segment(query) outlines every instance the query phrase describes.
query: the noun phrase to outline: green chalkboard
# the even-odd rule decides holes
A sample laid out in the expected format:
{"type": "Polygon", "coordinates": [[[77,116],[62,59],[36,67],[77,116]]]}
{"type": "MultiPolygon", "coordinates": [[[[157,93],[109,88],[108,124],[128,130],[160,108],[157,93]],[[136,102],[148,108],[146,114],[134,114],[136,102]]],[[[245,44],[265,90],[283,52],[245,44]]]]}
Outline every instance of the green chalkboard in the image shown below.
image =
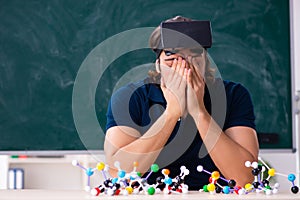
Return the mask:
{"type": "MultiPolygon", "coordinates": [[[[106,119],[105,115],[109,98],[113,91],[128,72],[137,66],[152,67],[155,56],[148,47],[142,48],[145,41],[141,40],[140,49],[130,43],[141,38],[137,35],[133,34],[129,41],[116,36],[129,30],[138,29],[131,33],[137,33],[144,27],[155,27],[163,20],[179,15],[201,20],[211,20],[213,35],[213,45],[209,52],[220,72],[223,79],[229,79],[241,83],[247,87],[252,95],[255,108],[256,122],[261,148],[278,149],[292,149],[292,134],[290,49],[289,0],[250,0],[246,1],[230,0],[188,0],[184,1],[174,0],[57,0],[0,0],[0,152],[78,151],[103,149],[103,142],[106,119]],[[107,66],[98,79],[92,76],[99,74],[89,67],[106,62],[107,66]],[[87,109],[95,112],[96,125],[85,113],[87,109]],[[113,60],[109,62],[102,57],[99,48],[112,56],[113,60]],[[117,42],[121,50],[115,51],[107,45],[117,42]],[[83,99],[78,98],[77,89],[81,90],[83,99]],[[95,80],[91,88],[88,80],[95,80]],[[108,40],[112,43],[105,44],[108,40]],[[85,85],[82,80],[87,80],[85,85]]],[[[150,29],[142,29],[147,34],[150,29]]],[[[148,38],[144,34],[142,38],[148,38]]]]}

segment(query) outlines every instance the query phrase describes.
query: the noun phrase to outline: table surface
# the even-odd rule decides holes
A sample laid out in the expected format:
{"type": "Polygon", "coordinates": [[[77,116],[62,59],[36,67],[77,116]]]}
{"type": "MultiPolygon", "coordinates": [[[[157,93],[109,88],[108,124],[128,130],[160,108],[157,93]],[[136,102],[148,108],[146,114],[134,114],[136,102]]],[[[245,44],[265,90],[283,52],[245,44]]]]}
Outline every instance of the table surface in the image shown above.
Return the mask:
{"type": "Polygon", "coordinates": [[[97,196],[93,196],[89,193],[82,190],[31,190],[28,189],[24,190],[0,190],[0,200],[13,200],[18,199],[27,200],[35,200],[39,199],[52,200],[75,200],[98,199],[104,200],[109,199],[119,200],[128,199],[159,199],[161,200],[166,199],[170,199],[174,200],[179,199],[183,200],[186,199],[190,200],[213,199],[265,199],[270,200],[274,199],[278,200],[293,199],[300,199],[300,193],[296,194],[289,192],[280,192],[276,194],[267,195],[263,193],[250,193],[245,195],[231,194],[213,194],[202,192],[194,191],[190,191],[186,194],[167,194],[159,193],[161,194],[148,195],[140,194],[136,195],[132,194],[127,196],[122,195],[114,196],[103,195],[97,196]]]}

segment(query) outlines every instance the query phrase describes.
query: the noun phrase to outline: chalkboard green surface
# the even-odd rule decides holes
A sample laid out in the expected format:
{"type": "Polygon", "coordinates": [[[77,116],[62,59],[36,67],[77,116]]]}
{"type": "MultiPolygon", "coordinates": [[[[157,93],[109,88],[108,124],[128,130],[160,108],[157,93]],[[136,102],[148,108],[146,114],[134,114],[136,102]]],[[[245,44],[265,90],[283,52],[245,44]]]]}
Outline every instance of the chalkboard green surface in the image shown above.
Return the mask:
{"type": "MultiPolygon", "coordinates": [[[[240,82],[248,88],[252,96],[255,108],[257,130],[260,140],[260,148],[283,149],[292,149],[292,134],[290,60],[289,1],[285,0],[251,0],[247,1],[197,0],[180,1],[168,0],[140,0],[128,1],[100,0],[52,0],[48,1],[36,0],[0,0],[0,152],[15,151],[67,151],[96,150],[103,149],[103,132],[106,121],[105,116],[107,104],[112,92],[124,74],[135,66],[153,62],[155,57],[150,49],[141,49],[129,52],[114,60],[105,71],[97,84],[94,108],[99,125],[99,132],[93,133],[85,132],[88,145],[82,139],[76,128],[72,111],[72,98],[74,85],[78,72],[84,61],[94,48],[102,42],[115,35],[124,31],[144,27],[155,27],[163,20],[179,15],[201,20],[211,20],[213,35],[213,45],[209,52],[221,73],[222,78],[240,82]]],[[[86,95],[90,95],[88,87],[86,95]]]]}

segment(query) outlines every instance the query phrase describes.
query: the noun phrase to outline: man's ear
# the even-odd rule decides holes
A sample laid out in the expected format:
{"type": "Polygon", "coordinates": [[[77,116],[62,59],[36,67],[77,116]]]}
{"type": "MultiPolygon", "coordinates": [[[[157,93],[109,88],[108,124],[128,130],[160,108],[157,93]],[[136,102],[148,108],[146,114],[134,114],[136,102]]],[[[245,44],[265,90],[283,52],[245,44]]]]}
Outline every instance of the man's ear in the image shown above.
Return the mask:
{"type": "Polygon", "coordinates": [[[155,66],[157,72],[160,73],[161,73],[160,64],[160,60],[159,59],[160,58],[156,59],[155,66]]]}

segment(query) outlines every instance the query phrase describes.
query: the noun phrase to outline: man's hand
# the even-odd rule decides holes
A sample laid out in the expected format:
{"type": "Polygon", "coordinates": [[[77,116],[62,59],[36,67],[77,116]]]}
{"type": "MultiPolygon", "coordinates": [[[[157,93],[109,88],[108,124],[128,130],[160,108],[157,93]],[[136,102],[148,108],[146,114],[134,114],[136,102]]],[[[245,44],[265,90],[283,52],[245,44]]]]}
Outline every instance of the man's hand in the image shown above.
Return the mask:
{"type": "Polygon", "coordinates": [[[203,96],[204,98],[205,85],[204,76],[206,61],[206,54],[204,51],[196,61],[195,59],[197,58],[188,57],[188,61],[190,65],[190,67],[188,71],[187,80],[187,110],[190,115],[195,119],[201,112],[206,112],[206,109],[204,103],[203,96]]]}
{"type": "Polygon", "coordinates": [[[174,59],[174,60],[171,67],[167,66],[161,66],[162,75],[161,82],[161,88],[165,97],[167,102],[167,106],[166,110],[172,115],[179,118],[179,117],[183,116],[186,111],[186,97],[187,77],[187,73],[188,71],[186,67],[186,61],[184,60],[180,57],[177,58],[179,59],[174,59]]]}

